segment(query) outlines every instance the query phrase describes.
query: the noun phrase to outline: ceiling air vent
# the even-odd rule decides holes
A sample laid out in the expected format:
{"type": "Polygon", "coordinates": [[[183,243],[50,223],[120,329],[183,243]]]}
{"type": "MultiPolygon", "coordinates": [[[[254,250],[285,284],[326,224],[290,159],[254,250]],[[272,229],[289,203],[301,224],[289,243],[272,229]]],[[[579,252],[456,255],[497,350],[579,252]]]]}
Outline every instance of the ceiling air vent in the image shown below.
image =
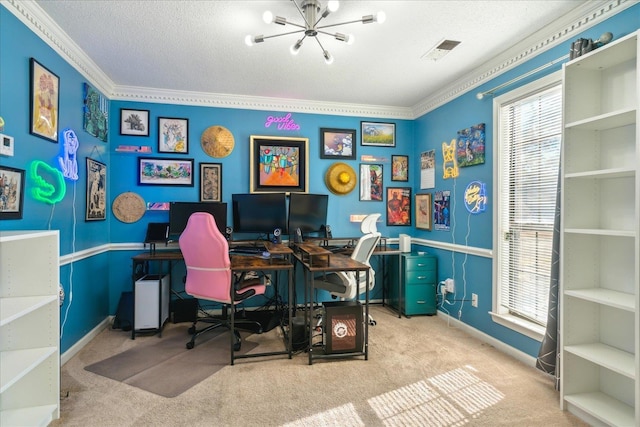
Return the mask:
{"type": "Polygon", "coordinates": [[[458,45],[460,44],[460,41],[448,40],[442,40],[438,44],[421,56],[421,59],[429,59],[435,61],[439,60],[452,50],[458,45]]]}

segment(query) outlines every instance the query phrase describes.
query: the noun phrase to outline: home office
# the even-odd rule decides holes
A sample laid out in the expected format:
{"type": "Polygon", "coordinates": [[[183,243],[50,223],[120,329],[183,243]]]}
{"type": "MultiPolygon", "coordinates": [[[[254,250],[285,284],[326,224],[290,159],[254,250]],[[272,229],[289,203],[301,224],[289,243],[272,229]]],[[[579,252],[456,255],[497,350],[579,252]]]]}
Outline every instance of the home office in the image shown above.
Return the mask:
{"type": "MultiPolygon", "coordinates": [[[[561,2],[565,9],[552,11],[544,2],[522,12],[525,16],[505,20],[503,13],[515,6],[501,2],[448,2],[441,10],[455,15],[439,20],[450,24],[471,11],[483,26],[496,34],[509,34],[499,50],[488,50],[493,37],[484,39],[486,46],[478,46],[475,66],[457,74],[453,70],[474,53],[464,50],[481,37],[467,38],[440,60],[419,62],[425,69],[410,75],[408,66],[399,65],[401,57],[382,62],[373,44],[352,68],[339,69],[337,80],[347,80],[352,87],[341,90],[349,97],[345,106],[321,103],[343,98],[325,98],[333,86],[295,80],[315,69],[314,58],[324,67],[321,54],[308,37],[295,60],[304,60],[304,66],[289,60],[287,44],[294,40],[272,39],[232,54],[227,52],[214,55],[220,58],[260,57],[260,65],[228,67],[235,77],[224,79],[224,70],[213,69],[206,73],[212,84],[226,82],[231,92],[247,95],[230,101],[229,98],[182,93],[180,90],[151,80],[156,77],[156,72],[145,72],[141,80],[126,82],[113,77],[116,72],[82,59],[112,33],[123,34],[124,30],[96,33],[103,25],[93,24],[94,33],[66,42],[91,16],[119,16],[121,4],[80,17],[64,9],[64,2],[42,3],[47,11],[27,9],[39,3],[3,2],[0,8],[2,56],[0,115],[4,120],[3,134],[13,138],[14,157],[3,155],[1,165],[26,171],[22,218],[1,220],[3,230],[60,230],[58,277],[66,296],[60,311],[60,353],[64,366],[107,327],[121,294],[130,288],[130,257],[141,250],[147,223],[167,221],[167,211],[147,209],[147,203],[163,203],[171,200],[199,201],[199,172],[194,173],[194,186],[138,185],[139,158],[177,159],[196,170],[201,162],[221,165],[221,199],[229,204],[232,193],[249,193],[251,135],[309,138],[309,193],[326,193],[325,172],[338,159],[355,169],[360,182],[360,163],[383,166],[383,199],[360,200],[359,188],[345,195],[330,195],[329,221],[336,236],[357,235],[359,223],[351,221],[351,216],[386,210],[389,188],[411,189],[411,225],[387,225],[386,211],[378,228],[392,241],[401,233],[411,234],[414,249],[424,250],[438,257],[438,282],[454,278],[454,292],[446,292],[449,303],[439,305],[438,316],[532,366],[540,349],[541,335],[498,321],[513,320],[499,313],[499,289],[494,287],[495,259],[503,253],[492,238],[499,234],[494,221],[502,213],[492,204],[498,201],[496,126],[493,124],[493,97],[486,95],[479,101],[478,96],[569,54],[570,45],[579,38],[597,40],[604,33],[613,32],[612,45],[638,29],[638,3],[626,2],[561,2]],[[53,173],[61,147],[29,132],[30,57],[59,78],[59,125],[75,129],[81,144],[77,152],[80,180],[68,181],[66,194],[51,204],[34,198],[31,165],[37,160],[41,176],[53,173]],[[459,169],[459,177],[444,179],[443,141],[449,143],[459,132],[484,122],[486,149],[485,163],[459,169]],[[84,104],[83,84],[90,83],[108,104],[109,136],[106,142],[100,138],[104,133],[84,131],[82,114],[75,111],[84,104]],[[103,217],[83,214],[86,208],[86,166],[87,157],[105,165],[107,195],[103,217]],[[187,154],[157,153],[160,118],[188,119],[189,142],[187,154]],[[355,130],[354,158],[322,158],[320,128],[355,130]],[[201,135],[211,126],[224,126],[233,135],[235,144],[227,157],[212,157],[201,147],[201,135]],[[112,211],[113,201],[124,192],[136,193],[143,201],[142,216],[136,222],[121,222],[112,211]],[[463,190],[470,181],[484,183],[489,197],[487,211],[473,216],[463,208],[463,190]],[[361,145],[363,130],[370,130],[366,123],[395,124],[395,146],[361,145]],[[146,137],[132,132],[120,134],[121,109],[149,113],[146,137]],[[418,224],[415,197],[432,192],[432,206],[443,218],[435,217],[431,229],[418,224]],[[315,90],[314,102],[286,100],[280,104],[262,98],[296,91],[301,86],[315,90]],[[398,103],[410,108],[367,108],[362,106],[388,105],[408,84],[414,93],[414,102],[398,103]],[[533,31],[552,21],[541,18],[538,24],[526,24],[529,15],[544,13],[563,19],[544,32],[530,35],[523,27],[533,31]],[[408,181],[394,179],[391,156],[408,156],[408,181]],[[275,122],[265,128],[268,117],[290,117],[300,129],[277,129],[275,122]],[[242,73],[259,68],[263,72],[278,67],[279,77],[246,78],[242,73]],[[461,82],[444,81],[422,75],[434,68],[437,75],[460,76],[461,82]],[[391,79],[384,68],[393,62],[393,68],[404,68],[405,78],[391,79]],[[430,152],[435,170],[433,187],[420,166],[430,164],[430,152]],[[151,147],[152,152],[117,151],[118,146],[151,147]],[[261,91],[260,87],[272,89],[282,79],[290,90],[261,91]],[[168,88],[158,94],[140,88],[168,88]],[[66,33],[49,28],[58,22],[66,33]],[[478,295],[474,308],[471,294],[478,295]]],[[[359,46],[366,46],[386,26],[402,20],[405,26],[394,34],[404,34],[420,27],[424,33],[406,39],[437,38],[400,56],[416,58],[442,38],[450,37],[447,32],[435,30],[438,21],[430,25],[425,21],[440,12],[425,13],[416,2],[397,17],[386,6],[387,22],[380,26],[357,26],[356,44],[342,52],[332,45],[326,47],[336,60],[331,66],[341,66],[341,62],[361,54],[359,46]]],[[[171,66],[160,66],[149,57],[156,50],[141,47],[146,41],[137,36],[128,37],[133,46],[115,48],[121,55],[108,62],[122,71],[129,67],[143,69],[136,61],[155,63],[158,74],[171,66]]],[[[493,93],[495,98],[562,69],[567,58],[493,93]]],[[[226,28],[227,34],[190,39],[222,40],[231,36],[229,22],[241,22],[217,11],[202,25],[193,28],[226,28]],[[209,19],[226,19],[212,25],[209,19]]],[[[129,9],[120,21],[139,28],[147,19],[166,23],[152,11],[129,9]]],[[[356,2],[343,2],[339,11],[329,17],[338,20],[377,11],[376,4],[354,10],[356,2]]],[[[588,362],[573,352],[569,357],[591,374],[600,369],[600,359],[588,362]]],[[[611,376],[631,391],[635,381],[626,369],[611,376]]],[[[402,329],[419,330],[427,318],[408,318],[402,329]]],[[[295,7],[283,1],[277,14],[287,18],[295,14],[295,7]]],[[[260,18],[262,8],[244,5],[244,15],[260,18]]],[[[625,406],[637,408],[637,393],[626,393],[625,406]]],[[[177,62],[181,65],[211,57],[210,52],[177,62]]],[[[258,32],[249,26],[233,34],[234,39],[258,32]]],[[[631,339],[624,341],[637,345],[637,328],[610,328],[619,331],[633,330],[631,339]]],[[[635,81],[623,68],[619,74],[630,89],[635,81]]],[[[195,9],[195,3],[183,5],[196,17],[210,14],[195,9]]],[[[378,325],[373,330],[383,333],[385,315],[377,314],[378,325]]],[[[408,47],[388,34],[399,50],[408,47]]],[[[430,340],[434,347],[451,341],[430,340]]],[[[273,418],[275,424],[296,418],[273,418]]],[[[639,354],[623,345],[624,354],[639,354]]],[[[195,92],[211,93],[210,86],[195,92]]],[[[401,340],[405,334],[388,335],[401,340]]],[[[265,26],[265,34],[277,31],[265,26]]],[[[200,61],[191,68],[203,69],[200,61]]],[[[322,74],[335,73],[323,67],[322,74]]],[[[314,411],[306,405],[305,415],[314,411]]],[[[152,38],[159,38],[158,26],[152,38]]],[[[578,103],[591,106],[593,100],[578,103]]],[[[421,365],[433,365],[419,358],[421,365]]],[[[343,375],[355,385],[358,381],[343,375]]]]}

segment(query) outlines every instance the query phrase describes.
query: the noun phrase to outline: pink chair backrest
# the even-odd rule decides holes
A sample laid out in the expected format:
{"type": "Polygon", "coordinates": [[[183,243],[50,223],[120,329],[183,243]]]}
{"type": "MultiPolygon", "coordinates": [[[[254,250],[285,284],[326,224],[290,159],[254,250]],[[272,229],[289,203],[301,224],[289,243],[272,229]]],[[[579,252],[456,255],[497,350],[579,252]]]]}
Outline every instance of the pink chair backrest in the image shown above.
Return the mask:
{"type": "Polygon", "coordinates": [[[232,283],[228,243],[222,234],[218,229],[214,218],[211,214],[203,212],[196,212],[191,215],[185,229],[179,239],[179,244],[187,269],[187,275],[185,285],[185,290],[188,294],[200,299],[212,300],[223,303],[231,303],[230,295],[232,283]]]}

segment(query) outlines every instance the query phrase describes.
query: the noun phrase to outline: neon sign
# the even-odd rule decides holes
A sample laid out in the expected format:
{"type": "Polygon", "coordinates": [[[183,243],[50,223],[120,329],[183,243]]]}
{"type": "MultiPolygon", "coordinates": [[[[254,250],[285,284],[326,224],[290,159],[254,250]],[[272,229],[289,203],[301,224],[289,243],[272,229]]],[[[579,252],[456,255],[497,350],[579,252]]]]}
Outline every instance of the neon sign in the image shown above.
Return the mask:
{"type": "Polygon", "coordinates": [[[469,183],[465,190],[464,196],[465,206],[468,211],[473,214],[478,214],[483,212],[486,210],[486,206],[488,202],[488,198],[486,194],[486,184],[478,181],[474,181],[469,183]]]}
{"type": "Polygon", "coordinates": [[[289,113],[285,116],[276,117],[272,116],[268,116],[263,127],[268,128],[273,124],[277,124],[278,130],[290,130],[288,131],[300,130],[300,126],[291,118],[291,113],[289,113]]]}
{"type": "Polygon", "coordinates": [[[78,167],[76,153],[79,147],[79,142],[76,134],[71,128],[66,128],[61,133],[61,138],[64,142],[62,146],[62,155],[58,157],[60,168],[64,177],[74,181],[78,181],[78,167]]]}
{"type": "Polygon", "coordinates": [[[66,191],[66,185],[63,174],[57,169],[50,166],[46,163],[42,161],[36,160],[31,163],[30,170],[30,176],[34,183],[32,194],[35,199],[45,203],[54,204],[60,201],[64,198],[66,191]],[[53,183],[49,182],[50,179],[53,183]]]}

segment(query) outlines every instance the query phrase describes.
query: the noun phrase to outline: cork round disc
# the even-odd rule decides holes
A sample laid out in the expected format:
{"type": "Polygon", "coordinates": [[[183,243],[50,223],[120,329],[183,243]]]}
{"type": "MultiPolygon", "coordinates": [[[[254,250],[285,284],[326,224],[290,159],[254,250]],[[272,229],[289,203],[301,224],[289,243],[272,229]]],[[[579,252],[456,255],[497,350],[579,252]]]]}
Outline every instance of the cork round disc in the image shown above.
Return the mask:
{"type": "Polygon", "coordinates": [[[127,223],[132,223],[141,219],[146,210],[145,201],[138,194],[131,192],[126,192],[117,196],[112,203],[112,211],[115,217],[122,222],[127,223]]]}
{"type": "Polygon", "coordinates": [[[206,154],[215,158],[222,158],[228,156],[233,150],[235,144],[233,136],[229,130],[224,127],[216,125],[208,128],[204,131],[201,137],[201,145],[206,154]]]}

